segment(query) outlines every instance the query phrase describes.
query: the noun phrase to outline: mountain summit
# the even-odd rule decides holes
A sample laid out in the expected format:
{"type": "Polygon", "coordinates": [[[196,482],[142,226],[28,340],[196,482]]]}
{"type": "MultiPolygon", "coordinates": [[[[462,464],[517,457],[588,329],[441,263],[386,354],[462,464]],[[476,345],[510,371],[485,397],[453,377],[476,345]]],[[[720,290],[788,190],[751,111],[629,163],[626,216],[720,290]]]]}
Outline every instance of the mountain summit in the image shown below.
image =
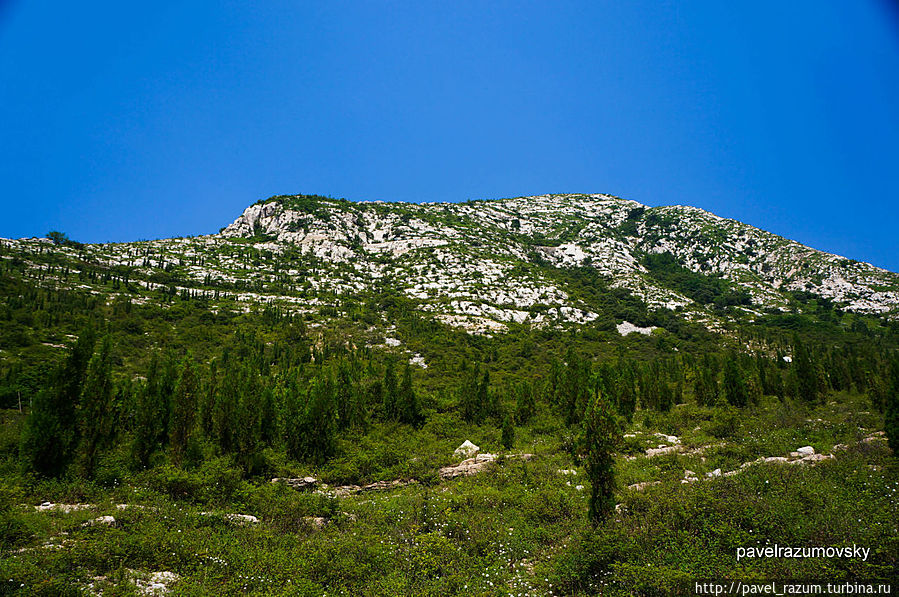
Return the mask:
{"type": "MultiPolygon", "coordinates": [[[[671,316],[716,330],[733,318],[748,319],[802,311],[819,306],[894,318],[899,310],[899,275],[870,265],[822,252],[753,227],[688,206],[649,207],[606,194],[555,194],[508,199],[444,203],[353,202],[312,195],[283,195],[256,202],[218,234],[189,238],[100,245],[57,244],[52,248],[87,265],[70,264],[69,274],[97,266],[115,276],[127,275],[127,286],[140,295],[164,287],[170,294],[234,300],[241,304],[264,303],[302,314],[332,313],[341,300],[385,293],[402,296],[417,310],[446,324],[480,334],[499,333],[514,325],[549,326],[590,325],[609,330],[625,321],[654,325],[671,316]]],[[[50,250],[46,238],[2,242],[7,249],[29,252],[50,250]]],[[[43,272],[44,283],[74,284],[43,272]]],[[[41,263],[25,259],[34,276],[43,270],[41,263]]]]}
{"type": "Polygon", "coordinates": [[[591,268],[613,288],[625,289],[654,309],[675,309],[689,319],[712,322],[725,306],[747,313],[788,310],[793,293],[806,293],[831,301],[848,311],[887,314],[899,308],[899,275],[873,266],[824,253],[739,222],[724,219],[697,208],[678,206],[651,208],[609,195],[562,194],[460,203],[359,203],[309,196],[280,196],[254,204],[220,233],[223,237],[255,239],[255,247],[278,253],[290,247],[323,262],[323,266],[310,281],[313,286],[348,294],[388,281],[444,321],[471,329],[502,329],[508,322],[541,324],[549,321],[588,322],[599,317],[588,305],[571,297],[547,270],[591,268]]]}

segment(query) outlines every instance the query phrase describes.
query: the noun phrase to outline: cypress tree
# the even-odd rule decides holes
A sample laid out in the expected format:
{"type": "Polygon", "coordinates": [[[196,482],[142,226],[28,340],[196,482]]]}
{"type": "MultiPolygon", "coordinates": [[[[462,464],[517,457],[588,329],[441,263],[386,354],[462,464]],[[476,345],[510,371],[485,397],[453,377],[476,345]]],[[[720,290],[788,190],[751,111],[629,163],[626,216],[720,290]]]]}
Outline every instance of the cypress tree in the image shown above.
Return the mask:
{"type": "Polygon", "coordinates": [[[80,398],[85,373],[94,348],[95,334],[92,325],[86,325],[62,364],[56,369],[51,387],[38,393],[26,420],[22,436],[21,455],[33,471],[49,476],[57,476],[63,473],[71,460],[77,445],[77,409],[80,398]]]}
{"type": "Polygon", "coordinates": [[[795,371],[798,397],[804,401],[809,403],[817,401],[819,394],[819,386],[818,374],[810,353],[797,334],[794,338],[793,342],[794,346],[793,365],[795,371]]]}
{"type": "Polygon", "coordinates": [[[311,387],[302,422],[303,450],[303,456],[313,462],[319,464],[324,462],[334,453],[337,418],[337,412],[334,394],[334,381],[328,374],[321,378],[315,379],[311,387]]]}
{"type": "Polygon", "coordinates": [[[260,419],[260,439],[263,444],[270,447],[274,445],[277,437],[279,436],[278,429],[278,416],[274,390],[270,385],[265,385],[261,390],[261,396],[259,405],[260,419]]]}
{"type": "Polygon", "coordinates": [[[420,403],[418,398],[414,391],[411,376],[411,366],[407,363],[404,369],[403,375],[398,394],[398,412],[400,421],[408,424],[417,425],[421,423],[422,415],[420,403]]]}
{"type": "Polygon", "coordinates": [[[111,372],[111,341],[109,335],[105,335],[98,353],[94,354],[88,365],[82,391],[79,419],[81,442],[80,448],[83,471],[87,476],[91,476],[94,470],[98,451],[105,447],[111,439],[113,428],[113,386],[111,372]]]}
{"type": "Polygon", "coordinates": [[[589,506],[589,515],[594,525],[599,523],[614,511],[614,453],[621,440],[621,426],[617,417],[607,400],[599,393],[590,401],[585,414],[585,425],[586,471],[591,484],[591,492],[589,506]]]}
{"type": "Polygon", "coordinates": [[[893,452],[894,456],[899,457],[899,357],[894,357],[891,362],[889,370],[890,374],[889,387],[889,391],[886,396],[885,419],[885,432],[887,436],[888,443],[893,452]]]}
{"type": "Polygon", "coordinates": [[[741,367],[739,363],[738,356],[734,353],[730,353],[725,360],[723,379],[723,383],[725,398],[730,405],[741,408],[747,405],[749,396],[746,381],[741,367]]]}
{"type": "Polygon", "coordinates": [[[618,359],[618,406],[620,414],[629,422],[632,421],[633,415],[636,409],[636,382],[634,376],[633,368],[621,358],[618,359]]]}
{"type": "Polygon", "coordinates": [[[199,383],[192,357],[188,354],[183,360],[171,401],[171,412],[169,428],[169,442],[173,461],[177,464],[181,464],[188,450],[188,446],[193,433],[199,395],[199,383]]]}
{"type": "Polygon", "coordinates": [[[284,390],[285,413],[284,418],[284,442],[287,453],[290,457],[299,460],[303,457],[304,443],[304,434],[308,431],[304,428],[306,397],[300,392],[295,380],[291,379],[284,390]]]}
{"type": "Polygon", "coordinates": [[[393,359],[388,359],[385,368],[383,388],[383,407],[385,420],[396,420],[398,412],[397,413],[398,388],[393,359]]]}
{"type": "Polygon", "coordinates": [[[515,431],[511,416],[507,413],[505,413],[502,420],[501,439],[502,444],[507,450],[511,450],[513,448],[515,435],[515,431]]]}
{"type": "Polygon", "coordinates": [[[141,468],[146,467],[149,463],[149,459],[158,444],[158,437],[156,403],[158,392],[158,371],[159,367],[158,354],[154,352],[152,356],[145,383],[137,392],[137,400],[135,416],[134,437],[132,443],[132,457],[136,465],[141,468]]]}
{"type": "Polygon", "coordinates": [[[475,367],[463,367],[463,377],[458,392],[458,400],[462,416],[466,421],[473,422],[480,422],[481,409],[478,396],[479,390],[479,381],[480,373],[479,366],[475,364],[475,367]]]}
{"type": "Polygon", "coordinates": [[[658,394],[659,398],[658,409],[662,412],[669,412],[671,409],[674,402],[674,393],[668,381],[663,379],[658,381],[658,394]]]}
{"type": "Polygon", "coordinates": [[[514,387],[514,392],[516,401],[515,418],[519,424],[525,424],[534,416],[536,408],[534,398],[533,387],[523,381],[517,383],[514,387]]]}
{"type": "Polygon", "coordinates": [[[491,407],[490,382],[489,369],[485,366],[481,380],[477,388],[477,397],[475,407],[476,416],[475,419],[479,421],[484,419],[488,415],[493,414],[491,407]]]}
{"type": "Polygon", "coordinates": [[[216,359],[210,361],[208,377],[203,389],[199,411],[200,429],[205,437],[210,438],[214,437],[214,417],[216,393],[218,388],[218,369],[216,359]]]}
{"type": "Polygon", "coordinates": [[[216,389],[213,407],[213,414],[212,419],[215,438],[221,450],[226,453],[232,451],[236,446],[235,430],[240,423],[237,418],[237,414],[239,406],[239,394],[240,386],[239,367],[234,358],[223,362],[222,371],[223,369],[222,381],[216,389]]]}

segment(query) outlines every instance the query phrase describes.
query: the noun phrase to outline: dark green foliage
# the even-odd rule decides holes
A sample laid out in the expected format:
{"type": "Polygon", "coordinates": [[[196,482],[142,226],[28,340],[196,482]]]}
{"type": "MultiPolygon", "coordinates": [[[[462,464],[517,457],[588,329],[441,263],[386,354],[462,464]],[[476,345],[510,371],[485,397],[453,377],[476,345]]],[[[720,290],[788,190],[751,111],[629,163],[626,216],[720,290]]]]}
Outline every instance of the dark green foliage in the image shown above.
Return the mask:
{"type": "Polygon", "coordinates": [[[50,239],[55,245],[72,247],[77,249],[83,247],[83,244],[72,240],[65,233],[54,230],[46,233],[46,238],[50,239]]]}
{"type": "Polygon", "coordinates": [[[527,424],[535,414],[536,410],[536,404],[533,387],[524,380],[515,384],[513,388],[513,394],[515,398],[515,421],[519,424],[527,424]]]}
{"type": "Polygon", "coordinates": [[[136,465],[141,468],[147,466],[151,455],[158,445],[159,433],[157,414],[159,361],[158,354],[154,352],[152,356],[146,383],[135,392],[137,396],[134,417],[134,434],[132,442],[132,456],[136,465]]]}
{"type": "Polygon", "coordinates": [[[585,414],[585,467],[591,486],[589,509],[590,518],[594,524],[600,523],[614,511],[615,502],[614,495],[615,484],[614,471],[614,453],[621,441],[622,432],[618,418],[608,401],[598,394],[590,401],[585,414]]]}
{"type": "Polygon", "coordinates": [[[483,375],[477,389],[476,402],[475,421],[481,421],[492,413],[491,404],[490,377],[489,370],[486,366],[483,371],[483,375]]]}
{"type": "Polygon", "coordinates": [[[885,417],[885,430],[890,448],[892,449],[894,456],[899,456],[899,357],[894,357],[890,364],[890,372],[889,376],[890,388],[886,398],[885,417]]]}
{"type": "Polygon", "coordinates": [[[460,373],[461,377],[461,382],[457,391],[459,405],[462,417],[467,421],[472,422],[480,422],[482,418],[483,408],[483,404],[480,400],[480,368],[478,364],[473,367],[469,366],[463,360],[463,367],[460,373]]]}
{"type": "MultiPolygon", "coordinates": [[[[192,357],[188,354],[181,363],[180,370],[171,402],[171,413],[169,429],[169,443],[174,463],[181,464],[184,460],[196,423],[196,415],[200,392],[200,384],[192,357]]],[[[245,420],[235,428],[239,430],[247,427],[248,421],[245,420]]]]}
{"type": "Polygon", "coordinates": [[[508,413],[503,416],[501,432],[501,442],[504,448],[510,450],[513,448],[515,439],[515,428],[511,417],[508,413]]]}
{"type": "Polygon", "coordinates": [[[816,402],[819,397],[819,387],[818,374],[811,354],[798,335],[794,335],[793,340],[793,367],[795,372],[798,397],[804,401],[809,403],[816,402]]]}
{"type": "Polygon", "coordinates": [[[26,422],[22,440],[21,452],[30,469],[48,476],[57,476],[64,472],[73,457],[78,441],[76,421],[84,376],[93,352],[95,334],[92,326],[88,325],[84,329],[63,363],[54,374],[52,385],[37,395],[26,422]]]}
{"type": "Polygon", "coordinates": [[[612,385],[616,389],[618,406],[619,412],[628,422],[632,421],[636,408],[636,384],[633,369],[630,365],[624,363],[619,359],[617,368],[618,372],[617,379],[612,385]]]}
{"type": "Polygon", "coordinates": [[[83,473],[87,476],[92,476],[95,468],[98,452],[106,448],[112,440],[115,415],[113,401],[114,390],[112,381],[111,340],[108,334],[102,338],[100,350],[92,356],[87,368],[83,386],[78,416],[80,437],[80,454],[83,473]]]}
{"type": "Polygon", "coordinates": [[[724,278],[710,276],[695,272],[680,265],[672,253],[662,253],[660,254],[649,254],[644,258],[643,263],[653,277],[663,284],[684,294],[700,304],[707,304],[712,303],[719,307],[725,307],[737,305],[747,305],[751,303],[751,296],[743,289],[734,289],[724,278]]]}
{"type": "Polygon", "coordinates": [[[723,377],[723,387],[724,397],[730,405],[740,408],[745,407],[749,401],[749,393],[744,372],[740,364],[739,357],[734,353],[729,353],[725,359],[723,377]]]}
{"type": "Polygon", "coordinates": [[[587,403],[590,392],[589,379],[589,363],[584,361],[573,347],[569,347],[566,355],[566,359],[562,373],[558,399],[567,424],[571,426],[579,422],[587,403]]]}
{"type": "Polygon", "coordinates": [[[337,428],[337,410],[334,392],[334,381],[329,375],[313,380],[304,398],[298,392],[289,397],[287,415],[286,442],[289,454],[294,458],[307,460],[321,464],[334,454],[337,428]]]}
{"type": "Polygon", "coordinates": [[[719,388],[717,376],[718,372],[718,362],[710,355],[705,353],[701,366],[694,370],[694,393],[698,404],[702,406],[713,406],[717,401],[719,388]]]}
{"type": "Polygon", "coordinates": [[[407,363],[404,368],[403,377],[398,391],[397,402],[397,419],[401,422],[419,426],[423,419],[420,402],[413,388],[411,372],[411,366],[407,363]]]}
{"type": "Polygon", "coordinates": [[[394,359],[388,359],[385,367],[384,378],[382,389],[383,411],[385,419],[395,420],[398,418],[399,410],[398,402],[399,400],[399,392],[396,377],[394,359]]]}
{"type": "Polygon", "coordinates": [[[658,403],[658,410],[662,412],[669,412],[674,404],[674,389],[670,383],[664,379],[659,382],[658,403]]]}

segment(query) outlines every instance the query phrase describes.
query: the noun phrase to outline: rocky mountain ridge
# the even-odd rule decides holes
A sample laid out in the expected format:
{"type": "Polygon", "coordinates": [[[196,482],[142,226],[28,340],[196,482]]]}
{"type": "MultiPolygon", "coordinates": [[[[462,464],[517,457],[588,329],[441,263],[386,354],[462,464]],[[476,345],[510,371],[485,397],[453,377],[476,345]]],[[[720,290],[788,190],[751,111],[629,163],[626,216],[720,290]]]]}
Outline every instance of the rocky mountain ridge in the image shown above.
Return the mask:
{"type": "MultiPolygon", "coordinates": [[[[352,202],[308,195],[278,196],[252,205],[218,234],[188,238],[101,245],[57,246],[44,239],[3,240],[3,258],[11,259],[18,255],[44,283],[75,287],[69,276],[79,271],[74,261],[63,280],[43,262],[27,258],[29,253],[49,251],[125,274],[133,301],[153,300],[150,292],[165,287],[169,292],[232,299],[249,308],[254,303],[276,304],[295,312],[314,314],[334,307],[343,298],[384,291],[397,292],[440,321],[476,333],[497,333],[517,324],[537,326],[591,324],[604,317],[598,306],[570,284],[572,275],[600,280],[606,290],[642,301],[648,310],[671,309],[680,317],[717,329],[727,317],[749,317],[796,310],[796,292],[807,299],[830,301],[844,311],[883,315],[891,319],[899,316],[899,274],[816,250],[737,221],[724,219],[697,208],[681,206],[651,208],[613,196],[564,194],[459,203],[412,203],[352,202]]],[[[91,284],[81,284],[84,289],[101,293],[91,284]]]]}

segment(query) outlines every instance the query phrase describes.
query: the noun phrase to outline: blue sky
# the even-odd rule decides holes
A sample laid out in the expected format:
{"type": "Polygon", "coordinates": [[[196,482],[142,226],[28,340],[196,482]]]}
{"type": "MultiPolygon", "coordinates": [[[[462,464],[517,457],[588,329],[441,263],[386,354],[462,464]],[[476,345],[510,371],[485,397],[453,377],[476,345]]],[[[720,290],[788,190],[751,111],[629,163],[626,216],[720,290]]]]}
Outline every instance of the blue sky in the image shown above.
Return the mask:
{"type": "Polygon", "coordinates": [[[652,205],[689,204],[734,218],[823,249],[899,271],[899,20],[887,1],[799,2],[332,2],[67,2],[0,0],[0,237],[33,236],[55,228],[85,242],[119,241],[216,232],[257,199],[283,193],[317,193],[357,200],[452,201],[560,192],[606,192],[652,205]]]}

